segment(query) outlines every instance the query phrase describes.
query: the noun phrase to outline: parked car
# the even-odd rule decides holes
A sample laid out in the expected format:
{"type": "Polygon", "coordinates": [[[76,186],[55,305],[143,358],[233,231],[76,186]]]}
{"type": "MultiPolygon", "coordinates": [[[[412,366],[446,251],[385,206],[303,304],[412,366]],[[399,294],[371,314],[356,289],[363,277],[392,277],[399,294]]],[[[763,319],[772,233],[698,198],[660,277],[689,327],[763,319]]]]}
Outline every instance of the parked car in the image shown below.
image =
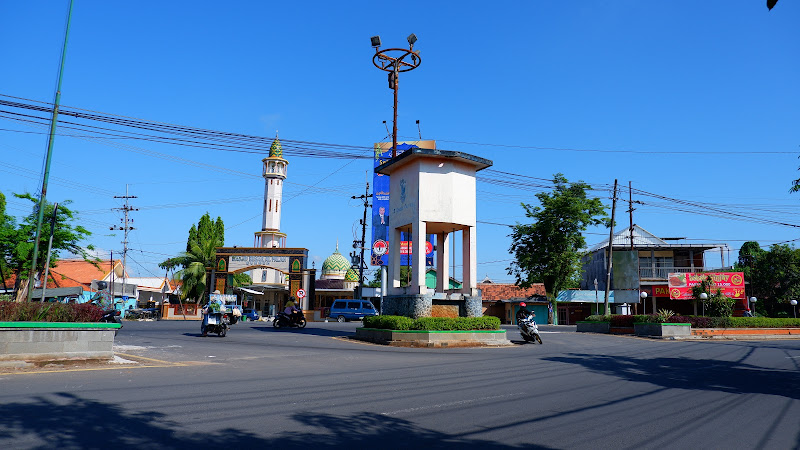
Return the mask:
{"type": "Polygon", "coordinates": [[[378,314],[373,304],[369,300],[349,299],[336,299],[330,309],[329,317],[336,319],[339,322],[343,322],[347,320],[360,320],[367,316],[374,316],[378,314]]]}
{"type": "Polygon", "coordinates": [[[254,310],[250,308],[245,308],[243,311],[242,316],[247,318],[247,320],[255,321],[259,319],[260,317],[258,313],[254,310]]]}

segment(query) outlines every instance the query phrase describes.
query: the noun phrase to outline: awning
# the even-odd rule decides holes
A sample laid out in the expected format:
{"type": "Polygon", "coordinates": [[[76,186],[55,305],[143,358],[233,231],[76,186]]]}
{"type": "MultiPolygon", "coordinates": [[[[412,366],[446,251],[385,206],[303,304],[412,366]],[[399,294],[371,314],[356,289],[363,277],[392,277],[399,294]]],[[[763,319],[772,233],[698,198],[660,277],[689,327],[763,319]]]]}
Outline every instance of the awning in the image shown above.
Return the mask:
{"type": "Polygon", "coordinates": [[[262,295],[264,293],[262,292],[253,290],[241,287],[238,287],[239,290],[252,294],[258,295],[262,295]]]}

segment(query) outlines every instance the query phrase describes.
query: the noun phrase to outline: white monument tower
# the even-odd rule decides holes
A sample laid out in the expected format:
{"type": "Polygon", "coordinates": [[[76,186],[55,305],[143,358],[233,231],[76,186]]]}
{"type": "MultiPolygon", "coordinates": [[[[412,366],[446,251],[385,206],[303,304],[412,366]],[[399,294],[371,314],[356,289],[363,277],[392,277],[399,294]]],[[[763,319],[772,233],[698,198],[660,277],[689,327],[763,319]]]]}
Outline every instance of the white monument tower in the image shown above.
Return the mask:
{"type": "MultiPolygon", "coordinates": [[[[282,191],[287,172],[288,161],[283,158],[281,144],[277,135],[270,148],[269,156],[263,159],[263,176],[265,180],[265,185],[262,222],[262,230],[255,232],[255,247],[266,248],[286,248],[286,234],[280,231],[280,225],[282,202],[282,191]]],[[[285,275],[273,269],[254,269],[251,274],[254,284],[285,284],[285,275]]]]}

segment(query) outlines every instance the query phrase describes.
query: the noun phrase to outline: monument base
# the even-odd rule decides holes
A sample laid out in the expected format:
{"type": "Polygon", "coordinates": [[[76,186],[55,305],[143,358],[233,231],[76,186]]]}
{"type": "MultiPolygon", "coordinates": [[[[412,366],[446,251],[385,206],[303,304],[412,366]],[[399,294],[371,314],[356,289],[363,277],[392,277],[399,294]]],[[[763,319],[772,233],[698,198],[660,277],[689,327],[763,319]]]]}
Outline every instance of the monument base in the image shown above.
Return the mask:
{"type": "Polygon", "coordinates": [[[445,299],[439,298],[434,294],[404,294],[385,296],[381,302],[381,314],[404,316],[412,318],[429,317],[482,317],[482,302],[480,296],[455,295],[451,294],[445,299]]]}

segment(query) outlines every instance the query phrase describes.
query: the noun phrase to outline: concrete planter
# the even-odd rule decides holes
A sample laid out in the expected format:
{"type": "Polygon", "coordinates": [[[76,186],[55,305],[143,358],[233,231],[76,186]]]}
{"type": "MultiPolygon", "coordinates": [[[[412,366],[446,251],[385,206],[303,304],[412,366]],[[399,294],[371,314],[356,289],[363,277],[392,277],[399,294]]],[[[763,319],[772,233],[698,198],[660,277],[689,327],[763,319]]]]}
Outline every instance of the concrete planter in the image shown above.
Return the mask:
{"type": "Polygon", "coordinates": [[[122,325],[110,323],[72,323],[50,322],[0,322],[0,360],[46,360],[69,359],[113,359],[113,347],[115,331],[122,325]]]}
{"type": "Polygon", "coordinates": [[[577,332],[581,332],[602,333],[606,334],[610,333],[610,322],[593,322],[579,321],[577,324],[577,332]]]}
{"type": "Polygon", "coordinates": [[[507,338],[505,330],[442,331],[409,330],[405,331],[365,328],[357,328],[355,338],[361,340],[385,345],[415,347],[463,347],[512,345],[507,338]]]}
{"type": "Polygon", "coordinates": [[[711,339],[780,339],[784,338],[795,339],[800,338],[800,328],[699,328],[691,330],[692,336],[711,339]]]}
{"type": "Polygon", "coordinates": [[[673,337],[687,337],[691,336],[691,325],[687,323],[634,323],[634,331],[637,336],[673,337]]]}

